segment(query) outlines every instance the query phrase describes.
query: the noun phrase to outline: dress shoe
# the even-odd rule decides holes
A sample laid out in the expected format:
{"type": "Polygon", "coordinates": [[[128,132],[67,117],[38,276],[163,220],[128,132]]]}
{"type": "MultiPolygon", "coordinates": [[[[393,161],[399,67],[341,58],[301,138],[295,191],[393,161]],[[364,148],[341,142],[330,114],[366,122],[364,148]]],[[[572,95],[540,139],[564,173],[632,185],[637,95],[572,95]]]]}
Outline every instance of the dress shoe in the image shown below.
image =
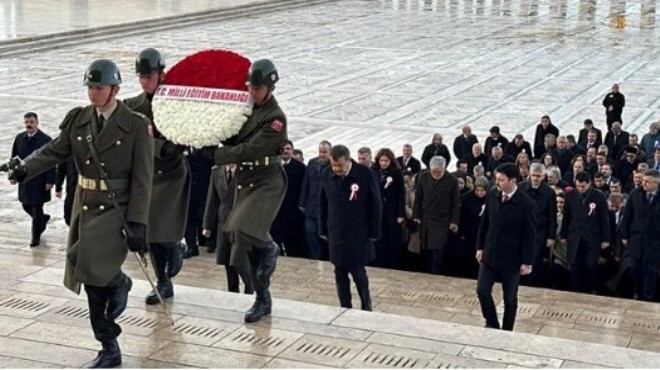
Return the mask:
{"type": "Polygon", "coordinates": [[[120,349],[116,339],[114,341],[107,343],[103,343],[103,349],[99,351],[97,357],[88,364],[87,368],[111,368],[116,367],[122,364],[122,357],[120,349]]]}
{"type": "Polygon", "coordinates": [[[215,253],[216,249],[216,247],[214,246],[207,246],[207,252],[210,254],[215,253]]]}
{"type": "Polygon", "coordinates": [[[29,245],[30,247],[34,247],[39,246],[40,242],[40,239],[38,238],[33,238],[30,243],[29,245]]]}
{"type": "MultiPolygon", "coordinates": [[[[168,280],[167,282],[158,282],[157,288],[162,298],[165,299],[173,297],[174,293],[173,292],[173,287],[171,281],[168,280]]],[[[154,305],[159,304],[158,296],[155,291],[153,291],[147,295],[144,302],[148,305],[154,305]]]]}
{"type": "Polygon", "coordinates": [[[183,259],[187,259],[195,256],[199,256],[199,254],[200,254],[197,246],[191,247],[189,246],[187,250],[183,256],[183,259]]]}
{"type": "Polygon", "coordinates": [[[124,275],[122,284],[111,294],[109,295],[106,313],[105,315],[107,320],[114,320],[120,316],[124,311],[126,309],[129,291],[131,290],[132,286],[132,281],[129,276],[124,275]]]}

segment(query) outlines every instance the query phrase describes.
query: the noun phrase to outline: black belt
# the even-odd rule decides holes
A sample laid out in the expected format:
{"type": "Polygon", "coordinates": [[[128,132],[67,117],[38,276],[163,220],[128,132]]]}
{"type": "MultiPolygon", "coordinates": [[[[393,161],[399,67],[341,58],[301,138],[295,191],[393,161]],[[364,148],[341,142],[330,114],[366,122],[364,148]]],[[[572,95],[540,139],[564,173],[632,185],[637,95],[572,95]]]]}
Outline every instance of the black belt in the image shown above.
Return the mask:
{"type": "Polygon", "coordinates": [[[281,163],[281,157],[279,156],[268,156],[266,157],[260,158],[256,160],[247,162],[241,162],[240,165],[243,166],[264,166],[281,163]]]}

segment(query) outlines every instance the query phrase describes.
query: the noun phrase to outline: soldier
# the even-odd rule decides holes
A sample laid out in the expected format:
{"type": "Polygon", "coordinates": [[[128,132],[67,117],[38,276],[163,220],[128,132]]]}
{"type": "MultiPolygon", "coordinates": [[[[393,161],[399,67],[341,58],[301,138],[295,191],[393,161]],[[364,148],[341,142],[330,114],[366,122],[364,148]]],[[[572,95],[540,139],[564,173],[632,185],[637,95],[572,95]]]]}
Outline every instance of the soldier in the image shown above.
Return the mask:
{"type": "Polygon", "coordinates": [[[287,124],[286,117],[272,93],[280,76],[274,64],[269,59],[262,59],[254,62],[250,67],[247,84],[254,103],[253,112],[237,135],[225,141],[222,148],[209,148],[207,154],[214,156],[216,165],[239,163],[236,178],[237,189],[234,207],[228,217],[224,230],[233,233],[232,238],[239,248],[245,248],[248,252],[256,294],[256,301],[245,315],[245,322],[252,323],[271,313],[272,303],[269,289],[271,276],[275,269],[279,249],[268,232],[285,195],[287,182],[280,158],[287,139],[287,124]]]}
{"type": "MultiPolygon", "coordinates": [[[[154,160],[153,188],[149,212],[147,235],[152,262],[157,278],[157,288],[163,298],[171,298],[174,294],[171,278],[175,276],[180,270],[182,265],[183,247],[180,242],[184,236],[187,220],[190,190],[189,172],[183,154],[183,147],[175,145],[160,134],[156,128],[154,132],[155,149],[153,154],[154,160]]],[[[154,94],[164,75],[165,62],[158,51],[152,48],[146,48],[139,53],[136,60],[136,70],[143,92],[138,96],[125,100],[126,105],[135,111],[143,114],[153,121],[153,116],[151,104],[154,94]]],[[[147,305],[159,304],[156,292],[152,291],[145,299],[147,305]]]]}
{"type": "Polygon", "coordinates": [[[93,62],[85,73],[84,79],[91,105],[75,108],[68,113],[60,126],[60,135],[42,150],[27,159],[9,174],[10,179],[22,182],[35,177],[72,156],[80,174],[74,200],[65,267],[64,286],[78,294],[83,283],[88,299],[90,321],[96,338],[103,346],[97,357],[89,364],[89,368],[106,368],[120,365],[122,361],[121,353],[117,340],[122,330],[115,320],[126,308],[128,293],[132,286],[132,280],[120,270],[128,249],[142,254],[146,248],[145,237],[153,169],[153,140],[149,133],[149,121],[142,115],[131,111],[124,103],[116,100],[121,78],[117,66],[110,60],[100,59],[93,62]],[[107,173],[107,180],[102,179],[103,173],[107,173]],[[114,194],[108,192],[110,187],[114,194]]]}

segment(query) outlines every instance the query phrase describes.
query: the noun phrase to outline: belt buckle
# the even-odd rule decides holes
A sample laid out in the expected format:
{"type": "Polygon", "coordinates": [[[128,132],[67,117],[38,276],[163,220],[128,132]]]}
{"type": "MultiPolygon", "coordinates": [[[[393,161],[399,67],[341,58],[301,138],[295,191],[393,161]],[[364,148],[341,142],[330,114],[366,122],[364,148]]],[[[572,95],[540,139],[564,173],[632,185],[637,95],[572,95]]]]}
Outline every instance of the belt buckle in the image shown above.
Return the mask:
{"type": "Polygon", "coordinates": [[[107,185],[105,180],[98,180],[99,182],[99,191],[106,191],[108,190],[107,185]]]}

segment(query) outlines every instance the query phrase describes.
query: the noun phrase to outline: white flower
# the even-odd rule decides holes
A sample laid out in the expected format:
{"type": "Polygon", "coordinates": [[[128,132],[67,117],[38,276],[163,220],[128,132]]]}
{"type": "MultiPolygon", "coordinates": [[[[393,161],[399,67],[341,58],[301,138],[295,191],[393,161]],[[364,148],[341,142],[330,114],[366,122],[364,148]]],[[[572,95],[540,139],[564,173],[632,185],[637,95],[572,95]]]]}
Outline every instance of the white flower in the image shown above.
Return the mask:
{"type": "Polygon", "coordinates": [[[243,125],[247,120],[252,111],[251,105],[244,105],[210,101],[206,100],[180,100],[157,96],[153,99],[152,106],[155,126],[166,138],[176,144],[190,146],[197,148],[208,146],[220,146],[223,141],[238,134],[243,125]]]}

